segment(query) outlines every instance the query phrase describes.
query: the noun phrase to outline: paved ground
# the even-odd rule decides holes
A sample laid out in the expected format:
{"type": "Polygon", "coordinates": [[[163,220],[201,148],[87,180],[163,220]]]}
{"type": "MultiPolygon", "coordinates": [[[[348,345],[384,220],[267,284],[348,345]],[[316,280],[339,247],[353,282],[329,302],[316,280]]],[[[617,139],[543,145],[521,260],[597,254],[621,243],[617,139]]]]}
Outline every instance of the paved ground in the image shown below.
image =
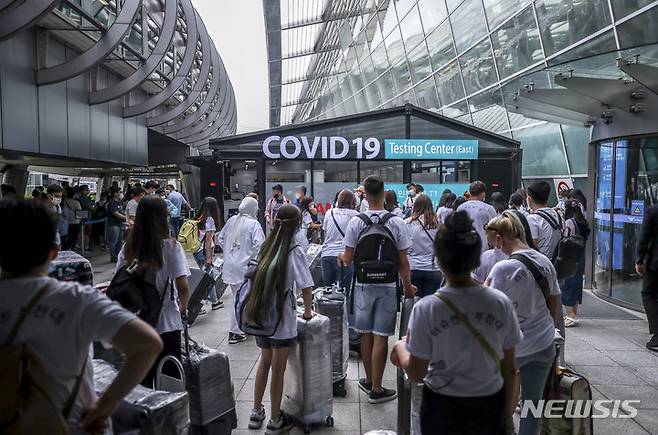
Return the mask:
{"type": "MultiPolygon", "coordinates": [[[[571,368],[587,377],[593,385],[593,399],[622,399],[641,400],[638,416],[634,419],[594,419],[594,435],[613,435],[658,434],[658,354],[651,353],[643,347],[648,338],[645,316],[608,304],[587,292],[584,302],[580,326],[567,330],[566,361],[571,368]]],[[[235,385],[239,423],[236,435],[263,433],[246,429],[249,411],[252,407],[255,367],[260,353],[252,339],[240,344],[231,346],[227,345],[228,310],[224,308],[201,317],[190,331],[193,338],[211,347],[220,349],[228,354],[231,360],[231,370],[235,385]]],[[[377,405],[368,404],[365,395],[359,391],[356,385],[358,378],[364,374],[359,360],[351,357],[348,370],[348,394],[346,398],[336,398],[334,404],[335,427],[331,429],[319,428],[312,433],[338,433],[348,435],[356,435],[375,429],[396,430],[397,407],[396,402],[377,405]]],[[[97,282],[111,279],[112,267],[105,255],[95,257],[92,261],[97,282]]],[[[385,373],[385,386],[395,389],[395,372],[389,365],[385,373]]],[[[227,295],[223,298],[230,307],[231,296],[227,295]]],[[[292,434],[303,433],[298,428],[292,434]]],[[[190,257],[190,264],[194,266],[194,262],[190,257]]],[[[266,392],[265,401],[269,400],[266,392]]]]}

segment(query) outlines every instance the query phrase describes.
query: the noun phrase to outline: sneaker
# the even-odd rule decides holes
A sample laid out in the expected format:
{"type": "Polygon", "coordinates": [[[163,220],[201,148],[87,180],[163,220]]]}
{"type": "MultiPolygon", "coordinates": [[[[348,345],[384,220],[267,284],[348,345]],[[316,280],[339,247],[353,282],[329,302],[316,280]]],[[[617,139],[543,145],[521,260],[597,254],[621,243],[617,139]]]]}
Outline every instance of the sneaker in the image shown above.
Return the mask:
{"type": "Polygon", "coordinates": [[[219,301],[210,305],[213,311],[224,307],[224,305],[223,301],[219,301]]]}
{"type": "Polygon", "coordinates": [[[368,402],[372,404],[376,404],[391,401],[397,398],[397,394],[395,390],[383,388],[381,392],[377,392],[373,390],[369,394],[368,402]]]}
{"type": "Polygon", "coordinates": [[[198,316],[205,315],[207,314],[207,312],[205,308],[201,308],[198,314],[198,316]]]}
{"type": "Polygon", "coordinates": [[[650,340],[646,345],[647,349],[658,352],[658,334],[654,334],[650,340]]]}
{"type": "Polygon", "coordinates": [[[242,334],[229,333],[229,337],[228,342],[230,344],[235,344],[247,341],[247,336],[242,334]]]}
{"type": "Polygon", "coordinates": [[[264,420],[265,420],[266,416],[265,410],[262,404],[259,410],[253,409],[251,411],[248,426],[249,429],[260,429],[264,420]]]}
{"type": "Polygon", "coordinates": [[[270,419],[268,423],[265,431],[265,435],[276,435],[286,433],[290,431],[293,428],[294,424],[290,419],[290,418],[283,413],[282,412],[277,420],[270,419]]]}
{"type": "Polygon", "coordinates": [[[364,392],[368,394],[370,394],[372,390],[372,383],[367,381],[365,378],[361,378],[360,380],[359,378],[358,384],[359,388],[364,392]]]}

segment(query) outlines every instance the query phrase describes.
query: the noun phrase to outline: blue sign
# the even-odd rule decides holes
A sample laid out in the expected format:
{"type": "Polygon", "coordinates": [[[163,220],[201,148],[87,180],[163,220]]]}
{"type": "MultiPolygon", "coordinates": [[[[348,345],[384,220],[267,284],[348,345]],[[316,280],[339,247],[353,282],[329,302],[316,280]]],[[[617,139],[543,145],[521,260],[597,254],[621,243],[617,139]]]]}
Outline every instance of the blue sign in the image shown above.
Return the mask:
{"type": "MultiPolygon", "coordinates": [[[[462,196],[464,192],[468,190],[470,183],[454,183],[432,184],[423,184],[421,183],[424,189],[423,193],[430,197],[435,208],[438,206],[441,196],[446,189],[451,190],[457,197],[462,196]]],[[[402,204],[407,196],[407,184],[391,183],[385,183],[385,190],[393,190],[397,193],[398,201],[402,204]]]]}
{"type": "Polygon", "coordinates": [[[478,140],[454,140],[412,139],[385,139],[385,159],[408,159],[421,160],[425,159],[434,160],[476,160],[478,157],[478,140]]]}
{"type": "Polygon", "coordinates": [[[642,200],[633,200],[631,203],[631,214],[634,216],[644,216],[644,201],[642,200]]]}

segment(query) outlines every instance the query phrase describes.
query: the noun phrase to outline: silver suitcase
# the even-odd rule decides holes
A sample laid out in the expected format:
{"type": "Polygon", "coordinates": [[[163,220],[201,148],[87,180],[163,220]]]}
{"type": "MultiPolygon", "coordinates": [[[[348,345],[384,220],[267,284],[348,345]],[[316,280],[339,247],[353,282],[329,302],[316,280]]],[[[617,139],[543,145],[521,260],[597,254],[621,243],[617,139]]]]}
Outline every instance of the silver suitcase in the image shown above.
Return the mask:
{"type": "Polygon", "coordinates": [[[284,394],[282,406],[282,411],[304,426],[305,433],[309,433],[313,424],[324,424],[329,427],[333,427],[334,421],[332,416],[333,410],[332,379],[330,338],[330,322],[328,318],[322,315],[317,314],[309,321],[297,318],[298,344],[290,353],[284,381],[284,394]]]}
{"type": "Polygon", "coordinates": [[[314,301],[315,311],[320,314],[327,316],[330,320],[330,340],[331,348],[333,392],[334,396],[344,397],[348,394],[345,385],[345,380],[347,376],[347,372],[349,352],[349,343],[347,319],[347,313],[346,296],[344,292],[337,287],[323,287],[314,291],[314,301]]]}

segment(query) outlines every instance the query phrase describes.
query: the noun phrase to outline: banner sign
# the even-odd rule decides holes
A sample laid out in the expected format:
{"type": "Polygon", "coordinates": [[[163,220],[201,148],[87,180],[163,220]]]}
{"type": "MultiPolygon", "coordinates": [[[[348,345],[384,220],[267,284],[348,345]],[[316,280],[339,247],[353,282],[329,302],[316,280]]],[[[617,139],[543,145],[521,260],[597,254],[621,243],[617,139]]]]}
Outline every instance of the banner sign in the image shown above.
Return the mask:
{"type": "MultiPolygon", "coordinates": [[[[451,190],[457,197],[462,196],[465,191],[468,191],[470,183],[453,183],[431,184],[427,184],[421,183],[424,189],[423,194],[429,196],[432,201],[435,209],[437,207],[444,191],[447,189],[451,190]]],[[[403,204],[407,196],[407,184],[393,183],[389,183],[385,182],[385,190],[394,190],[397,194],[399,203],[403,204]]]]}
{"type": "Polygon", "coordinates": [[[380,160],[384,159],[403,160],[476,160],[478,156],[478,140],[462,140],[384,139],[384,148],[377,137],[359,137],[350,139],[338,136],[280,136],[274,135],[266,138],[262,144],[263,155],[268,159],[281,160],[339,160],[343,159],[366,160],[380,160]]]}
{"type": "Polygon", "coordinates": [[[384,143],[386,159],[441,160],[476,160],[478,157],[478,140],[447,140],[403,139],[385,139],[384,143]]]}

